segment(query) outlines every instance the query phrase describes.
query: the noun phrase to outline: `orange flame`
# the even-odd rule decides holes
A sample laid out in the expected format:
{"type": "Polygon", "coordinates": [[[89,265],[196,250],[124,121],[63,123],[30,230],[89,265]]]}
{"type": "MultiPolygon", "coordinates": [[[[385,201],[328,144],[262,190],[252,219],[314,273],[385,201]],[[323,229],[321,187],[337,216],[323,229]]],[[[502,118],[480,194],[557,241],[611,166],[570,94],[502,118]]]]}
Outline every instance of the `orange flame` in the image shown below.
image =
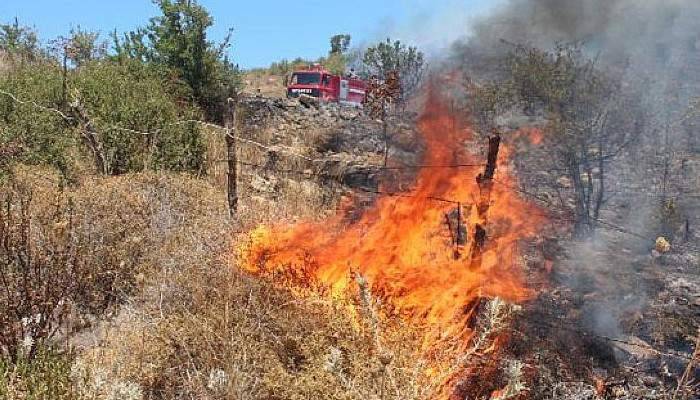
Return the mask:
{"type": "Polygon", "coordinates": [[[514,136],[516,138],[524,138],[528,140],[532,145],[541,145],[544,140],[544,135],[543,131],[539,128],[535,127],[525,127],[518,130],[514,136]]]}
{"type": "MultiPolygon", "coordinates": [[[[526,288],[519,261],[518,240],[536,235],[543,219],[534,206],[519,198],[511,188],[517,184],[507,173],[508,148],[503,146],[500,153],[497,178],[490,193],[490,206],[486,215],[480,214],[476,209],[482,197],[476,179],[482,168],[427,168],[419,171],[413,190],[404,196],[382,196],[355,222],[347,222],[345,212],[320,223],[306,223],[259,228],[252,232],[249,246],[245,249],[241,267],[250,272],[283,277],[291,286],[312,280],[326,286],[334,296],[342,296],[350,289],[352,272],[358,272],[368,280],[373,295],[380,297],[400,316],[406,320],[427,327],[422,349],[427,352],[443,338],[459,338],[466,346],[471,335],[467,322],[472,317],[479,299],[485,297],[498,297],[511,302],[521,302],[533,294],[526,288]],[[469,249],[456,256],[445,216],[458,205],[436,200],[438,198],[461,202],[470,243],[476,224],[486,227],[488,238],[482,252],[480,265],[474,265],[469,249]]],[[[431,91],[418,126],[426,147],[423,164],[430,165],[481,163],[481,158],[466,151],[474,132],[458,125],[440,96],[431,91]]]]}

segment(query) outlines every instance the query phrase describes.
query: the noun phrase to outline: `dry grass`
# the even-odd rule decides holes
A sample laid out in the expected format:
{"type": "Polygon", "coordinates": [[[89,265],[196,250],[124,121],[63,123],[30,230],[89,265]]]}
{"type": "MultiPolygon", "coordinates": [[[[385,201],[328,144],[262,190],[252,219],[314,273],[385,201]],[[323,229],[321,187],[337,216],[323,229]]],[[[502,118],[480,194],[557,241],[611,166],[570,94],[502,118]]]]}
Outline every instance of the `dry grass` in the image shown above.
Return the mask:
{"type": "MultiPolygon", "coordinates": [[[[92,341],[98,345],[88,347],[80,358],[76,373],[85,394],[98,398],[109,398],[115,387],[137,387],[145,398],[254,399],[307,399],[311,398],[354,399],[379,398],[385,385],[383,399],[412,398],[406,393],[415,379],[414,351],[405,329],[396,329],[388,346],[401,350],[391,356],[392,377],[384,381],[382,376],[389,373],[376,344],[375,330],[351,318],[346,311],[346,305],[319,299],[315,301],[297,299],[288,292],[242,274],[231,267],[232,239],[222,220],[206,214],[177,229],[158,248],[156,266],[143,281],[143,289],[112,321],[103,325],[92,341]]],[[[269,217],[261,213],[258,217],[264,219],[269,217]]]]}
{"type": "MultiPolygon", "coordinates": [[[[86,353],[82,362],[92,371],[102,371],[107,381],[137,383],[149,398],[299,399],[319,398],[348,399],[379,398],[383,365],[377,353],[371,333],[354,327],[353,323],[339,307],[326,303],[311,304],[297,300],[283,291],[241,275],[221,264],[214,262],[178,272],[172,279],[172,289],[178,293],[178,299],[166,295],[163,305],[155,298],[123,311],[122,320],[106,332],[102,345],[86,353]]],[[[383,398],[411,398],[388,394],[383,398]]],[[[397,381],[402,390],[409,387],[397,381]]]]}
{"type": "MultiPolygon", "coordinates": [[[[379,327],[371,321],[369,307],[354,316],[348,313],[348,305],[321,299],[299,299],[282,289],[245,275],[230,266],[235,226],[227,220],[224,191],[201,180],[180,176],[147,173],[109,178],[86,178],[75,187],[59,189],[57,176],[35,168],[18,168],[16,178],[32,188],[34,198],[32,213],[36,221],[59,203],[72,205],[77,234],[91,240],[86,256],[93,265],[112,266],[114,291],[117,295],[102,314],[94,310],[76,311],[64,325],[64,333],[71,331],[69,343],[79,356],[72,369],[73,397],[103,399],[120,398],[302,399],[315,398],[352,399],[380,398],[385,399],[414,398],[420,374],[416,368],[414,337],[407,327],[379,327]],[[382,329],[382,351],[377,340],[377,329],[382,329]]],[[[304,209],[310,214],[322,212],[310,204],[281,197],[269,209],[260,207],[253,198],[244,198],[245,223],[277,219],[304,209]]],[[[303,199],[310,199],[322,193],[310,185],[303,199]]]]}
{"type": "Polygon", "coordinates": [[[264,72],[257,72],[249,72],[244,75],[243,79],[245,83],[246,91],[251,94],[259,94],[268,97],[286,97],[286,88],[284,85],[284,76],[280,75],[274,75],[264,72]]]}
{"type": "MultiPolygon", "coordinates": [[[[86,239],[86,256],[90,264],[111,272],[110,291],[100,290],[96,294],[111,293],[103,309],[76,310],[64,325],[63,335],[78,356],[71,369],[72,398],[107,399],[171,399],[175,398],[292,400],[299,399],[425,399],[439,389],[425,372],[426,361],[420,358],[420,332],[398,321],[381,317],[381,308],[358,276],[356,293],[348,299],[333,301],[320,297],[299,298],[282,288],[237,271],[232,257],[238,234],[260,223],[322,218],[337,205],[339,193],[315,180],[271,170],[241,168],[241,212],[236,222],[228,219],[225,201],[224,164],[204,180],[182,175],[147,173],[110,177],[85,177],[74,186],[60,189],[59,178],[48,171],[28,167],[18,168],[15,176],[33,190],[36,208],[31,211],[39,221],[59,204],[72,207],[77,234],[86,239]]],[[[494,313],[481,322],[490,322],[480,340],[474,343],[476,350],[489,345],[491,333],[498,330],[505,305],[492,302],[494,313]]],[[[278,137],[274,125],[256,133],[256,139],[268,143],[276,140],[311,156],[313,145],[299,146],[288,137],[278,137]]],[[[223,146],[220,136],[211,135],[209,165],[214,166],[223,146]]],[[[269,161],[270,153],[246,149],[241,155],[260,163],[269,161]]],[[[303,141],[313,143],[323,137],[323,131],[308,132],[303,141]]],[[[297,168],[297,160],[280,160],[279,169],[297,168]]]]}
{"type": "Polygon", "coordinates": [[[0,77],[1,77],[7,73],[10,69],[11,68],[10,63],[6,54],[2,51],[0,51],[0,77]]]}

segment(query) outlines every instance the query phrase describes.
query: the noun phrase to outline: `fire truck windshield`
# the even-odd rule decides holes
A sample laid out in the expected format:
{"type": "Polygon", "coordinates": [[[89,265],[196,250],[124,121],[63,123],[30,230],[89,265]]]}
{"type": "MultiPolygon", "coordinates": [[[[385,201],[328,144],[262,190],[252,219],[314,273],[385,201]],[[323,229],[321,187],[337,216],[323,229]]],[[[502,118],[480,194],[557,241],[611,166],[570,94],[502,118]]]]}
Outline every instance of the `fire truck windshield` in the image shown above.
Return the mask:
{"type": "Polygon", "coordinates": [[[294,73],[291,80],[291,84],[296,85],[315,85],[320,83],[321,75],[320,73],[294,73]]]}

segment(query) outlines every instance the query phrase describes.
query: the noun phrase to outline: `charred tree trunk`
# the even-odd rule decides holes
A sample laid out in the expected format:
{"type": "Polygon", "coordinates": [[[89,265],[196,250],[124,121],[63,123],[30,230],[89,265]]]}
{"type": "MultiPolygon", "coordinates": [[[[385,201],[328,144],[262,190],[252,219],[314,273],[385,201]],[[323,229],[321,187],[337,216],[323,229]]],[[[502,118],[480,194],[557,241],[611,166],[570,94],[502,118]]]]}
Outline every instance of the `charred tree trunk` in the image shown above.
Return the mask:
{"type": "Polygon", "coordinates": [[[462,204],[458,203],[456,208],[445,214],[445,217],[448,230],[450,232],[451,242],[454,250],[453,252],[453,256],[455,260],[459,259],[462,255],[463,249],[467,242],[467,228],[463,220],[462,204]]]}
{"type": "Polygon", "coordinates": [[[593,212],[593,217],[596,221],[600,216],[600,212],[605,202],[605,192],[606,188],[605,173],[606,173],[604,151],[607,146],[605,144],[601,134],[598,141],[598,192],[596,198],[595,206],[593,212]]]}
{"type": "Polygon", "coordinates": [[[385,100],[382,105],[382,127],[383,131],[384,149],[384,154],[383,167],[386,168],[388,163],[389,149],[390,144],[389,143],[389,136],[388,127],[386,103],[385,100]]]}
{"type": "Polygon", "coordinates": [[[497,165],[498,155],[500,147],[501,139],[500,135],[496,132],[495,135],[489,138],[489,147],[488,151],[487,162],[484,173],[478,175],[476,179],[480,190],[480,200],[477,206],[477,210],[481,218],[485,219],[490,205],[490,196],[497,165]]]}
{"type": "Polygon", "coordinates": [[[474,231],[473,239],[471,247],[471,268],[476,269],[481,267],[482,257],[483,252],[487,237],[487,233],[481,224],[476,224],[474,231]]]}
{"type": "Polygon", "coordinates": [[[487,162],[484,172],[478,175],[476,179],[480,190],[480,198],[477,207],[477,213],[482,222],[481,224],[476,224],[473,235],[473,239],[471,247],[471,269],[479,268],[481,265],[483,251],[486,244],[487,234],[484,224],[488,222],[488,213],[491,201],[491,192],[493,185],[493,181],[497,167],[497,163],[501,140],[500,134],[496,131],[493,136],[489,138],[489,144],[487,162]]]}
{"type": "Polygon", "coordinates": [[[227,101],[225,115],[225,125],[227,156],[227,199],[230,217],[235,217],[238,210],[237,173],[237,161],[236,136],[237,132],[236,125],[236,117],[238,102],[238,98],[228,98],[227,101]]]}
{"type": "Polygon", "coordinates": [[[584,184],[581,178],[580,166],[576,154],[568,154],[568,172],[574,189],[575,197],[575,210],[574,233],[577,237],[581,237],[585,236],[588,230],[588,225],[586,209],[585,191],[584,184]]]}
{"type": "Polygon", "coordinates": [[[497,165],[498,156],[500,147],[501,139],[500,135],[497,132],[495,135],[489,138],[489,147],[487,160],[487,164],[483,178],[485,180],[493,180],[496,171],[497,165]]]}
{"type": "Polygon", "coordinates": [[[592,198],[593,197],[595,188],[594,183],[594,176],[586,146],[582,145],[581,154],[582,168],[586,178],[585,186],[583,186],[583,191],[581,194],[584,200],[584,209],[585,223],[587,227],[587,231],[590,233],[593,225],[591,220],[592,198]]]}

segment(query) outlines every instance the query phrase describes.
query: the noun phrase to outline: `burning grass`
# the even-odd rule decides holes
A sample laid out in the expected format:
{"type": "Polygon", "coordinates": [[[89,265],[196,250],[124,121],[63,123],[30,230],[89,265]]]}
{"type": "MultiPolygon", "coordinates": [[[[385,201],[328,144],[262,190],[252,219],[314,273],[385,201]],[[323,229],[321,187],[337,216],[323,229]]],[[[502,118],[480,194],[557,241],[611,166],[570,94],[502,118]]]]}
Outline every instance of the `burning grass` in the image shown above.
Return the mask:
{"type": "MultiPolygon", "coordinates": [[[[519,262],[518,241],[535,235],[543,217],[535,207],[520,199],[510,188],[514,183],[509,174],[502,174],[497,182],[478,183],[477,179],[480,169],[443,169],[425,168],[418,173],[414,189],[405,195],[381,197],[356,220],[351,220],[352,206],[345,206],[338,215],[324,221],[261,227],[253,232],[247,244],[239,247],[241,268],[252,273],[265,276],[298,294],[319,293],[338,299],[354,295],[358,276],[364,281],[368,292],[379,301],[383,321],[397,319],[416,328],[419,334],[420,363],[428,386],[436,386],[430,397],[447,399],[464,375],[477,372],[470,356],[496,352],[499,341],[492,341],[510,313],[503,310],[487,314],[491,328],[479,331],[477,322],[485,299],[496,298],[515,303],[528,299],[533,293],[525,285],[519,262]],[[455,246],[444,220],[456,207],[464,208],[463,220],[470,238],[466,246],[455,246]],[[484,244],[476,232],[486,228],[487,238],[484,244]]],[[[467,151],[474,134],[468,127],[461,127],[434,89],[427,102],[419,126],[426,148],[423,165],[479,163],[480,158],[467,151]]],[[[508,149],[503,149],[498,163],[501,171],[508,171],[508,149]]],[[[507,391],[493,393],[497,398],[507,391]]],[[[357,313],[355,306],[349,313],[357,313]]]]}

